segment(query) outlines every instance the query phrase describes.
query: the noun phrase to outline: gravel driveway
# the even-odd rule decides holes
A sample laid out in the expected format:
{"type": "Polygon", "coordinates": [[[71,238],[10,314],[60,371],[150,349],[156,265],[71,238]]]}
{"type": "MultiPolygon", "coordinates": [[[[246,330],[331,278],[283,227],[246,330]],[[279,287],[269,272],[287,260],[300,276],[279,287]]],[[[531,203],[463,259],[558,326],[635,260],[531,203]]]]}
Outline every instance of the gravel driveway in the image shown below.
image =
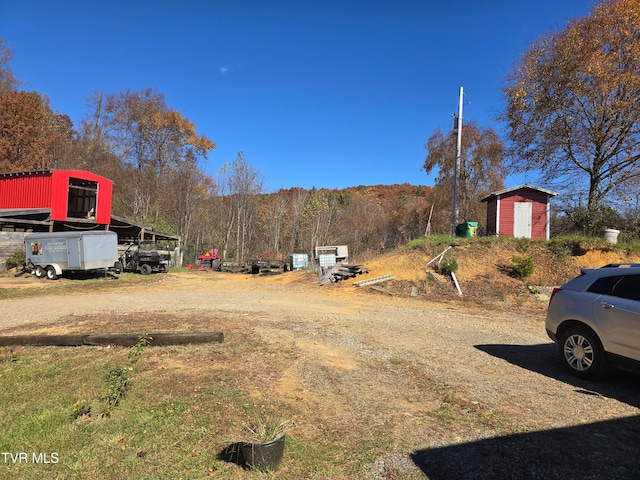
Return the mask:
{"type": "MultiPolygon", "coordinates": [[[[314,286],[312,276],[296,272],[277,276],[256,276],[191,272],[162,275],[156,283],[135,287],[112,288],[90,293],[79,284],[77,292],[0,301],[0,334],[55,331],[59,324],[69,325],[74,316],[173,313],[186,316],[201,312],[220,312],[234,316],[266,342],[296,349],[296,360],[282,375],[277,394],[308,409],[308,422],[300,422],[301,435],[313,435],[311,425],[321,424],[346,436],[373,425],[387,430],[392,448],[371,464],[370,478],[492,479],[539,478],[640,478],[640,387],[637,376],[620,373],[603,382],[579,381],[567,375],[555,359],[555,348],[544,332],[544,309],[473,305],[469,303],[431,303],[425,297],[398,298],[346,285],[314,286]]],[[[23,279],[24,288],[39,288],[36,280],[23,279]]],[[[5,281],[0,288],[13,285],[5,281]]]]}

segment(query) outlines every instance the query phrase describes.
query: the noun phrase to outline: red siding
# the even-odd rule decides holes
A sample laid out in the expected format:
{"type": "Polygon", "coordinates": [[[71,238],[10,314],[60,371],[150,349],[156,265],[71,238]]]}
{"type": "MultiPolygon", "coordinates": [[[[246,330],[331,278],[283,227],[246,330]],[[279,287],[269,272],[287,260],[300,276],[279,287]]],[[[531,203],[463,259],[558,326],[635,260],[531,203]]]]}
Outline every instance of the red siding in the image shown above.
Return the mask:
{"type": "Polygon", "coordinates": [[[56,170],[48,172],[29,173],[19,174],[10,174],[0,177],[0,208],[10,209],[45,208],[51,208],[51,220],[62,221],[67,220],[69,185],[70,178],[74,178],[96,182],[98,186],[96,212],[96,223],[103,224],[110,224],[113,185],[110,179],[82,170],[56,170]]]}
{"type": "Polygon", "coordinates": [[[51,173],[42,173],[32,174],[28,176],[18,175],[13,175],[0,178],[0,208],[11,209],[36,208],[49,208],[52,191],[52,184],[51,173]]]}
{"type": "Polygon", "coordinates": [[[96,210],[96,223],[103,224],[110,224],[112,197],[112,184],[111,180],[89,172],[80,170],[57,170],[53,172],[53,190],[51,200],[52,220],[67,220],[68,196],[68,188],[71,178],[95,181],[98,185],[98,194],[96,210]]]}
{"type": "Polygon", "coordinates": [[[111,221],[111,214],[113,183],[105,178],[100,182],[98,184],[98,194],[96,212],[96,222],[102,224],[108,225],[111,221]]]}
{"type": "Polygon", "coordinates": [[[532,203],[532,212],[531,239],[547,239],[547,206],[548,200],[547,195],[543,192],[527,189],[507,193],[499,199],[500,209],[499,234],[504,235],[513,236],[514,232],[514,204],[517,202],[528,202],[532,203]]]}
{"type": "Polygon", "coordinates": [[[495,198],[492,198],[487,204],[487,212],[486,225],[487,235],[496,235],[497,207],[497,202],[495,198]]]}

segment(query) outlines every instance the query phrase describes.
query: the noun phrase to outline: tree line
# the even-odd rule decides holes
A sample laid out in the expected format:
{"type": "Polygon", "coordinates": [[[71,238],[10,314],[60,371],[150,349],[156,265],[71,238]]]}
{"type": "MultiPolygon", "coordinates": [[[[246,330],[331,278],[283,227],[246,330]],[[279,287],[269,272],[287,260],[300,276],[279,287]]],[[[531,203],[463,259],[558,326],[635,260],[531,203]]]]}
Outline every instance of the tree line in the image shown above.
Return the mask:
{"type": "MultiPolygon", "coordinates": [[[[217,247],[226,259],[240,261],[255,258],[283,259],[292,253],[313,253],[316,246],[326,244],[347,244],[353,256],[369,250],[384,251],[425,233],[430,214],[434,232],[439,230],[442,210],[447,208],[444,194],[436,187],[404,185],[357,187],[342,190],[289,188],[267,193],[263,191],[262,174],[250,165],[242,152],[221,167],[215,176],[206,175],[200,167],[216,144],[199,133],[190,121],[168,106],[163,94],[152,89],[138,91],[124,90],[115,94],[96,92],[88,100],[88,113],[76,129],[68,116],[52,111],[47,98],[37,92],[19,90],[19,84],[5,64],[0,67],[0,173],[55,169],[82,169],[107,177],[114,182],[112,213],[163,232],[180,236],[184,249],[195,252],[217,247]]],[[[2,44],[3,59],[9,60],[8,48],[2,44]]]]}
{"type": "MultiPolygon", "coordinates": [[[[254,169],[241,151],[212,177],[200,168],[216,145],[179,112],[169,107],[162,93],[151,89],[113,93],[95,92],[87,102],[87,114],[77,127],[66,115],[51,110],[48,98],[35,91],[25,91],[8,66],[12,53],[0,38],[0,172],[52,169],[85,169],[114,180],[113,214],[180,236],[184,246],[199,249],[218,248],[226,258],[240,261],[257,257],[283,258],[292,253],[311,253],[318,244],[347,244],[353,254],[390,249],[426,233],[450,233],[457,132],[436,130],[425,142],[424,171],[436,174],[434,186],[359,186],[341,190],[288,188],[265,193],[260,172],[254,169]]],[[[504,92],[506,105],[500,118],[507,127],[504,140],[493,130],[469,121],[463,126],[459,178],[460,221],[484,221],[485,208],[480,199],[503,188],[508,174],[533,172],[545,186],[562,194],[555,208],[551,234],[574,233],[595,234],[606,225],[636,232],[640,221],[640,62],[640,0],[606,0],[595,4],[589,16],[571,21],[563,31],[548,34],[526,50],[508,78],[504,92]]]]}

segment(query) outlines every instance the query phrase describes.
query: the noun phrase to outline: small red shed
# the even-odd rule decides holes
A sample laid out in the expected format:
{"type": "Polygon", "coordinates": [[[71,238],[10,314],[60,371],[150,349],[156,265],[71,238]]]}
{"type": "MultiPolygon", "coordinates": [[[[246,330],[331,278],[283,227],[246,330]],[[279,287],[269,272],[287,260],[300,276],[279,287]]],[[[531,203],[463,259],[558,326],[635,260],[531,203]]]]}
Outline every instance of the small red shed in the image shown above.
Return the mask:
{"type": "Polygon", "coordinates": [[[543,239],[548,240],[550,235],[550,198],[558,194],[554,192],[526,184],[494,192],[481,200],[487,203],[487,234],[512,236],[518,238],[543,239]]]}
{"type": "Polygon", "coordinates": [[[111,180],[87,171],[79,170],[49,170],[30,172],[0,174],[0,209],[50,209],[50,221],[65,221],[85,219],[89,219],[98,224],[109,225],[111,220],[111,210],[113,185],[111,180]]]}

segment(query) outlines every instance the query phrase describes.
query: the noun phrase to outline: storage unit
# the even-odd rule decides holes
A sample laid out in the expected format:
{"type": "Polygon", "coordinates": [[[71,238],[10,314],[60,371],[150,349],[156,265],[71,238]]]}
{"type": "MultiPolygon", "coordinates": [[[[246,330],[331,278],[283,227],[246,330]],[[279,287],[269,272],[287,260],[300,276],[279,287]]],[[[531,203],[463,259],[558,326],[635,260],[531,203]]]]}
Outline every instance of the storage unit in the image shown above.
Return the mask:
{"type": "Polygon", "coordinates": [[[49,170],[47,171],[11,173],[0,175],[0,209],[50,209],[50,219],[54,221],[81,220],[90,220],[101,225],[109,225],[111,218],[111,209],[113,185],[111,180],[87,171],[79,170],[49,170]]]}
{"type": "Polygon", "coordinates": [[[334,254],[320,254],[317,258],[318,264],[319,266],[325,268],[332,267],[337,264],[336,255],[334,254]]]}
{"type": "Polygon", "coordinates": [[[542,239],[548,240],[550,236],[550,199],[558,193],[526,184],[495,192],[481,200],[487,203],[487,235],[503,235],[519,238],[542,239]]]}
{"type": "Polygon", "coordinates": [[[306,269],[309,265],[309,258],[308,254],[291,254],[290,257],[290,269],[293,270],[306,269]]]}
{"type": "MultiPolygon", "coordinates": [[[[0,230],[49,232],[111,230],[117,232],[120,243],[133,243],[147,240],[156,241],[165,240],[179,243],[179,237],[158,232],[152,228],[111,214],[113,195],[113,184],[111,180],[96,174],[82,170],[43,170],[0,174],[0,230]]],[[[22,238],[17,246],[22,249],[22,238]]]]}
{"type": "Polygon", "coordinates": [[[76,271],[115,270],[119,272],[121,268],[118,256],[117,233],[108,231],[85,231],[81,232],[31,233],[24,235],[26,262],[27,266],[34,270],[35,275],[39,278],[46,276],[50,279],[55,279],[66,271],[76,271]]]}
{"type": "Polygon", "coordinates": [[[339,245],[337,246],[317,246],[315,249],[315,257],[319,260],[321,256],[328,255],[334,255],[334,264],[338,262],[344,262],[348,261],[348,245],[339,245]]]}

